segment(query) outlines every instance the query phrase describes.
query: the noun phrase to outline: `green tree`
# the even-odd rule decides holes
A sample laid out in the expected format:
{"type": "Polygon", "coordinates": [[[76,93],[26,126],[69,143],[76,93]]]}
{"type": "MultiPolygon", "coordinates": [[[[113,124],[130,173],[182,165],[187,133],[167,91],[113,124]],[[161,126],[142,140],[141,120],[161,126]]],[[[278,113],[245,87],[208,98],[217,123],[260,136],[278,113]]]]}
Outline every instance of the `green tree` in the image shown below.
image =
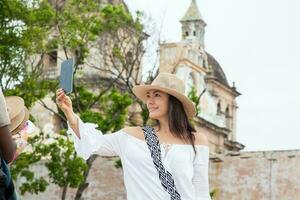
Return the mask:
{"type": "Polygon", "coordinates": [[[197,95],[196,89],[193,85],[193,87],[191,87],[191,89],[188,94],[189,99],[195,103],[197,116],[199,115],[201,111],[200,104],[200,100],[202,96],[206,90],[206,89],[203,90],[200,95],[197,95]]]}
{"type": "MultiPolygon", "coordinates": [[[[93,155],[86,163],[76,156],[73,145],[66,136],[66,123],[65,118],[61,112],[57,112],[48,107],[43,98],[49,95],[54,102],[54,92],[58,86],[57,80],[44,79],[46,70],[45,59],[55,55],[54,53],[60,49],[64,52],[64,56],[56,59],[63,59],[75,57],[76,61],[74,73],[74,90],[71,96],[74,103],[74,110],[86,121],[96,123],[102,132],[112,132],[122,128],[126,120],[127,108],[132,102],[132,86],[142,80],[134,76],[140,68],[140,60],[144,52],[143,43],[147,38],[143,32],[143,27],[140,22],[140,13],[135,20],[123,5],[102,5],[93,0],[70,0],[64,1],[32,0],[28,1],[14,0],[5,0],[0,2],[1,33],[0,37],[1,45],[0,69],[1,85],[7,95],[17,95],[23,97],[29,109],[36,101],[52,112],[61,119],[63,129],[57,135],[52,143],[44,143],[52,138],[41,134],[31,139],[28,144],[32,147],[32,152],[23,152],[12,166],[13,178],[24,177],[26,181],[20,187],[21,193],[29,192],[36,194],[45,190],[48,184],[53,183],[63,188],[62,199],[65,199],[68,187],[77,188],[76,199],[80,199],[84,190],[88,187],[87,178],[95,158],[93,155]],[[99,86],[97,92],[93,92],[94,85],[82,79],[79,72],[89,65],[90,48],[97,48],[102,55],[106,55],[112,65],[109,70],[114,72],[112,78],[99,86]],[[42,161],[48,169],[49,179],[36,176],[30,167],[34,164],[42,161]],[[99,37],[101,42],[106,41],[109,45],[100,46],[99,37]],[[125,87],[125,91],[120,89],[117,85],[125,87]],[[103,48],[109,46],[113,48],[103,48]]],[[[101,73],[101,67],[95,65],[101,73]]],[[[118,161],[117,166],[122,165],[118,161]]]]}
{"type": "MultiPolygon", "coordinates": [[[[86,164],[81,158],[76,156],[72,142],[66,136],[66,132],[63,128],[61,132],[54,137],[45,136],[42,134],[34,137],[29,140],[29,143],[32,148],[32,152],[25,152],[21,154],[12,167],[12,173],[15,179],[21,176],[27,180],[20,188],[21,193],[23,194],[27,192],[38,194],[39,192],[43,192],[50,183],[56,184],[63,188],[62,199],[65,199],[68,187],[82,189],[78,191],[83,192],[88,185],[86,179],[91,166],[96,157],[92,156],[86,164]],[[33,172],[30,168],[31,165],[39,162],[42,160],[49,172],[48,175],[49,177],[48,181],[42,177],[35,177],[33,172]],[[54,141],[49,143],[49,140],[54,141]],[[81,186],[83,183],[85,187],[81,186]]],[[[132,102],[129,95],[119,93],[116,89],[113,89],[105,94],[99,101],[98,107],[101,112],[94,112],[88,109],[84,110],[81,114],[81,118],[85,121],[93,122],[99,126],[101,131],[106,132],[119,130],[124,124],[126,116],[126,109],[132,102]]],[[[93,98],[93,94],[82,87],[78,88],[80,99],[80,104],[83,104],[92,98],[93,98]]]]}

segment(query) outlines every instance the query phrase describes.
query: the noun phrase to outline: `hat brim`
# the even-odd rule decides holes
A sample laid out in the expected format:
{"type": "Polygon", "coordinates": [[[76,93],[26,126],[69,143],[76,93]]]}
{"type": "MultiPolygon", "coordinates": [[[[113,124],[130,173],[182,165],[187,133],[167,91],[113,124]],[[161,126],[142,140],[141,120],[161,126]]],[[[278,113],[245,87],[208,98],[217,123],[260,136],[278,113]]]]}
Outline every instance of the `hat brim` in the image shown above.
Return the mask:
{"type": "Polygon", "coordinates": [[[27,108],[25,106],[23,110],[23,111],[18,114],[15,118],[11,119],[11,124],[9,125],[9,129],[12,135],[16,134],[17,133],[21,130],[22,130],[26,123],[29,119],[29,112],[27,108]]]}
{"type": "Polygon", "coordinates": [[[189,119],[195,116],[196,114],[196,110],[194,102],[192,102],[189,98],[184,95],[180,93],[175,90],[158,86],[152,85],[139,85],[133,87],[133,93],[140,99],[145,103],[146,103],[146,95],[149,90],[157,90],[162,91],[177,98],[182,104],[186,113],[189,119]]]}
{"type": "Polygon", "coordinates": [[[5,97],[6,104],[10,120],[16,118],[21,112],[25,112],[23,111],[24,107],[24,101],[21,97],[15,96],[9,96],[5,97]]]}

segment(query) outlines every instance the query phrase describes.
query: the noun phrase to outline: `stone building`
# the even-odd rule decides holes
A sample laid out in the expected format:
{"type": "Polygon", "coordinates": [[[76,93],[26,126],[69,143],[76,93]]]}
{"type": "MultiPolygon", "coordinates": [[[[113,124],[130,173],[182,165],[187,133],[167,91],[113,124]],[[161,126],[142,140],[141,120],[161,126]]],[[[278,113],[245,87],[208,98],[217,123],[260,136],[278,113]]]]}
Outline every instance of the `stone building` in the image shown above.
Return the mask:
{"type": "MultiPolygon", "coordinates": [[[[128,84],[132,84],[141,82],[142,76],[142,69],[140,66],[142,65],[143,45],[140,41],[145,39],[149,36],[146,33],[136,34],[134,29],[127,28],[126,30],[119,29],[119,30],[113,37],[111,33],[102,33],[95,41],[88,43],[89,52],[83,63],[78,59],[79,55],[77,50],[73,51],[68,50],[66,51],[60,46],[55,47],[50,51],[41,55],[33,55],[28,62],[37,64],[41,62],[43,72],[42,74],[45,79],[58,79],[60,74],[61,66],[62,62],[68,58],[74,58],[78,64],[76,72],[76,82],[84,81],[93,92],[98,91],[112,83],[122,89],[125,90],[127,86],[123,83],[128,80],[128,84]],[[125,61],[121,62],[112,55],[114,47],[118,47],[122,55],[125,55],[125,61]]],[[[50,95],[43,100],[49,109],[45,109],[44,105],[36,103],[31,110],[31,114],[35,117],[36,121],[35,124],[45,133],[57,132],[59,129],[59,118],[53,114],[50,110],[57,111],[56,105],[50,97],[50,95]]],[[[129,11],[123,0],[97,0],[100,6],[104,6],[108,4],[124,6],[125,10],[129,11]]],[[[67,1],[65,0],[49,0],[50,4],[57,9],[62,9],[67,1]]],[[[52,39],[56,37],[60,37],[58,28],[54,26],[49,38],[52,39]]],[[[136,110],[136,106],[135,104],[130,107],[131,110],[136,110]]]]}
{"type": "Polygon", "coordinates": [[[206,133],[209,139],[211,152],[218,153],[222,153],[228,151],[239,151],[245,147],[236,141],[236,117],[237,107],[236,99],[240,94],[236,89],[234,85],[230,86],[220,65],[214,57],[205,50],[205,45],[204,41],[205,29],[206,24],[199,11],[196,1],[194,0],[181,20],[182,30],[182,40],[176,43],[164,43],[160,45],[160,64],[159,68],[160,72],[167,72],[174,73],[184,81],[186,85],[186,92],[188,93],[192,87],[195,87],[197,95],[201,95],[200,102],[200,112],[197,118],[197,129],[206,133]]]}
{"type": "MultiPolygon", "coordinates": [[[[143,54],[138,52],[142,52],[142,44],[139,43],[140,38],[148,38],[147,34],[137,35],[134,29],[127,28],[126,30],[120,29],[115,33],[102,33],[95,41],[87,43],[89,52],[84,61],[80,60],[80,50],[78,49],[71,51],[70,50],[66,51],[60,45],[44,55],[42,60],[43,64],[43,74],[45,78],[55,79],[59,76],[61,63],[67,59],[66,53],[69,58],[74,58],[78,66],[76,77],[86,80],[85,81],[95,85],[102,80],[109,80],[117,77],[121,73],[124,78],[129,77],[135,81],[140,82],[142,77],[142,68],[140,68],[143,54]],[[119,49],[122,55],[125,55],[125,61],[123,64],[129,69],[124,71],[121,61],[112,55],[115,47],[119,49]],[[130,70],[132,66],[133,70],[130,70]]],[[[100,7],[108,4],[124,6],[125,10],[129,12],[127,6],[123,0],[99,0],[94,2],[99,3],[100,7]]],[[[59,10],[63,8],[67,1],[65,0],[49,0],[50,4],[54,7],[59,10]]],[[[52,39],[56,37],[60,37],[58,28],[55,25],[49,39],[52,39]]],[[[37,60],[40,55],[36,55],[32,58],[37,60]]]]}

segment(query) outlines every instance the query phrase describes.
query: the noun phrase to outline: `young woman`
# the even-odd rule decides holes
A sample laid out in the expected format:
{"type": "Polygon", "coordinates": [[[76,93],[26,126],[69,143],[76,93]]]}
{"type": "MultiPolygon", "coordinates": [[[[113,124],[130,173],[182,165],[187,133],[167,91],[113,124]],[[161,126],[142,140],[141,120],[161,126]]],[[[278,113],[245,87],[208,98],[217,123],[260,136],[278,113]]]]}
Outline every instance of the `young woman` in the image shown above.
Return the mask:
{"type": "Polygon", "coordinates": [[[160,73],[151,85],[144,85],[136,86],[132,89],[136,96],[145,102],[149,111],[149,117],[156,121],[156,125],[147,129],[142,127],[128,127],[111,134],[102,134],[102,132],[96,129],[96,124],[84,123],[73,112],[72,107],[72,103],[69,97],[65,95],[62,89],[57,89],[57,103],[67,117],[69,127],[68,131],[72,134],[76,151],[83,159],[88,159],[91,154],[110,156],[118,155],[121,159],[124,173],[124,179],[127,195],[127,200],[165,200],[170,199],[193,200],[210,200],[208,177],[209,150],[207,137],[202,133],[196,132],[187,119],[194,117],[196,113],[195,105],[185,95],[184,83],[175,75],[167,73],[160,73]],[[146,132],[158,140],[157,151],[153,151],[154,148],[145,140],[146,132]],[[159,157],[162,162],[158,161],[159,157]]]}

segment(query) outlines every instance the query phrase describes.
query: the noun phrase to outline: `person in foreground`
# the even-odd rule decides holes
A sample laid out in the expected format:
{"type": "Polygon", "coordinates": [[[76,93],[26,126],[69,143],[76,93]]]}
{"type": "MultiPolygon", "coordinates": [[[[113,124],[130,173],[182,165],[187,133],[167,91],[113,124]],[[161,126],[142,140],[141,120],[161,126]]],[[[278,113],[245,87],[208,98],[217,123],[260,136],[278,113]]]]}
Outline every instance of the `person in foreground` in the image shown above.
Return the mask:
{"type": "Polygon", "coordinates": [[[16,96],[11,96],[5,97],[0,87],[0,150],[0,200],[15,200],[19,199],[11,176],[10,171],[9,165],[13,162],[24,149],[27,142],[28,129],[29,117],[29,112],[25,105],[24,99],[16,96]]]}
{"type": "Polygon", "coordinates": [[[68,125],[68,131],[73,137],[75,149],[79,156],[86,160],[93,154],[104,156],[119,156],[122,162],[124,178],[127,196],[127,200],[165,200],[169,199],[184,200],[211,200],[209,193],[209,183],[208,176],[209,154],[208,140],[205,134],[196,131],[188,120],[196,115],[196,109],[193,103],[185,95],[185,87],[183,82],[175,75],[167,73],[160,73],[154,81],[149,85],[141,85],[133,87],[133,91],[136,96],[146,103],[150,118],[156,121],[155,126],[135,127],[128,127],[111,134],[102,134],[102,132],[96,129],[96,125],[91,123],[84,123],[77,115],[73,113],[71,100],[62,89],[58,89],[56,93],[57,97],[57,104],[67,117],[68,125]]]}

